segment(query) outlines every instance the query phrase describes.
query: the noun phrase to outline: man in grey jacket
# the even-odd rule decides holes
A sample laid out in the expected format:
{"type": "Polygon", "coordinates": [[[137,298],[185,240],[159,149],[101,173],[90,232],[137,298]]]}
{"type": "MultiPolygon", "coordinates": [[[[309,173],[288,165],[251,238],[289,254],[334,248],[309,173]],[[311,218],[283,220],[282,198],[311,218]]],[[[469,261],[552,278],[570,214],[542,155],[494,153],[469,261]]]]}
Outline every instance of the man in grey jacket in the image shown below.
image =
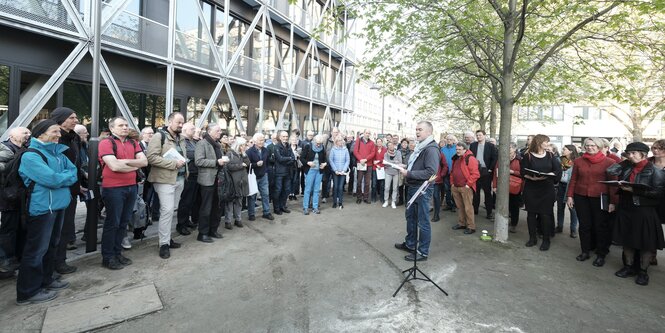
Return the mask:
{"type": "Polygon", "coordinates": [[[213,242],[213,238],[222,238],[222,236],[218,231],[221,218],[221,210],[217,188],[218,182],[217,174],[219,169],[226,163],[219,140],[223,131],[217,123],[208,124],[208,131],[196,145],[195,158],[195,162],[198,168],[198,174],[197,181],[199,185],[201,196],[201,203],[199,217],[199,223],[197,240],[207,243],[213,242]]]}
{"type": "MultiPolygon", "coordinates": [[[[433,127],[431,123],[427,121],[422,121],[417,124],[416,131],[417,144],[414,149],[408,160],[406,169],[399,171],[405,177],[405,181],[407,188],[407,193],[406,202],[410,201],[422,184],[429,181],[429,179],[437,173],[440,162],[439,148],[432,135],[433,127]]],[[[409,261],[414,260],[414,256],[417,261],[422,261],[427,260],[429,253],[429,247],[431,239],[431,230],[429,216],[429,208],[434,186],[430,186],[406,209],[407,231],[407,235],[404,242],[395,244],[396,248],[409,252],[405,259],[409,261]],[[416,244],[418,229],[420,230],[419,244],[416,244]],[[417,250],[416,254],[416,245],[418,245],[417,250]]]]}
{"type": "Polygon", "coordinates": [[[183,114],[176,112],[169,115],[167,128],[159,131],[154,135],[149,144],[147,158],[151,166],[151,170],[147,180],[153,184],[155,191],[159,197],[160,205],[159,234],[159,254],[161,258],[166,259],[170,258],[170,248],[178,248],[182,245],[171,240],[171,228],[174,212],[179,202],[180,198],[188,172],[186,161],[165,158],[164,154],[174,148],[183,158],[186,153],[185,141],[180,136],[184,122],[183,114]]]}

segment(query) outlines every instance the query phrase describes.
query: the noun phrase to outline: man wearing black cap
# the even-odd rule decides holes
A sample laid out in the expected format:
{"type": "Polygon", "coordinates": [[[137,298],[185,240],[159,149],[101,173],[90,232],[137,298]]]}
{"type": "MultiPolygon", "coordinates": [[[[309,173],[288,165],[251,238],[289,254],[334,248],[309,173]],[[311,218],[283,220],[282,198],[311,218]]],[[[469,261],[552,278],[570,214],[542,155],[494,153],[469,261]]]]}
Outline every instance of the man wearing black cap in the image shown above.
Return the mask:
{"type": "MultiPolygon", "coordinates": [[[[66,209],[59,245],[56,255],[56,271],[61,274],[67,274],[75,272],[77,268],[66,263],[66,252],[68,248],[76,248],[73,244],[76,239],[75,232],[75,218],[77,202],[76,198],[81,192],[80,180],[82,175],[79,171],[77,182],[70,187],[70,191],[72,198],[69,205],[66,209]]],[[[61,132],[59,143],[64,145],[70,148],[63,152],[71,162],[76,166],[77,170],[81,170],[79,157],[80,151],[80,137],[74,130],[75,126],[79,123],[77,116],[74,110],[66,107],[59,107],[52,111],[50,118],[60,126],[61,132]]]]}

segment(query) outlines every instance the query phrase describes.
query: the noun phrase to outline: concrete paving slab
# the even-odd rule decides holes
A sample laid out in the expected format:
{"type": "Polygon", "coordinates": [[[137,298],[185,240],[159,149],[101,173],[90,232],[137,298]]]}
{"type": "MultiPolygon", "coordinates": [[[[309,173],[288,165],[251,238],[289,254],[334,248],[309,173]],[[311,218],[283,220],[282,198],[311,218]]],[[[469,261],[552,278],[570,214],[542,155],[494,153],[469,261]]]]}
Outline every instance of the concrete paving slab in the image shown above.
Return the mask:
{"type": "Polygon", "coordinates": [[[146,285],[109,293],[85,299],[53,306],[47,309],[42,329],[42,333],[51,333],[84,332],[114,324],[153,312],[161,310],[163,306],[154,284],[146,285]]]}

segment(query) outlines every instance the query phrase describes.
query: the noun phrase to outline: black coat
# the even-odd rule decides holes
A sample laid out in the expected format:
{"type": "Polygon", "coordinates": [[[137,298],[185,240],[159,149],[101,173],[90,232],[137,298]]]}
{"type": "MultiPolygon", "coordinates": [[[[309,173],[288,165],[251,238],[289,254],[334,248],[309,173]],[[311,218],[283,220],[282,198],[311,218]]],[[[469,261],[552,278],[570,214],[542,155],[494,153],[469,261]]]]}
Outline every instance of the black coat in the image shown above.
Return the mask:
{"type": "MultiPolygon", "coordinates": [[[[498,151],[495,145],[491,143],[486,141],[485,143],[485,147],[483,155],[483,160],[485,163],[488,172],[492,172],[495,168],[498,160],[498,151]]],[[[478,152],[478,142],[474,142],[470,144],[470,149],[476,158],[478,157],[477,150],[478,152]]],[[[483,172],[481,170],[481,176],[483,176],[483,172]]]]}
{"type": "Polygon", "coordinates": [[[290,175],[291,171],[295,166],[295,157],[292,150],[290,146],[279,143],[274,143],[275,167],[275,176],[281,176],[290,175]]]}
{"type": "MultiPolygon", "coordinates": [[[[648,162],[639,174],[637,174],[633,182],[650,186],[650,189],[634,188],[632,195],[632,201],[635,206],[661,206],[664,192],[665,180],[665,174],[662,169],[656,168],[652,162],[648,162]]],[[[628,181],[633,168],[633,164],[626,161],[615,164],[609,167],[607,171],[610,175],[618,176],[619,180],[623,180],[628,181]]],[[[626,194],[630,195],[632,193],[626,193],[619,189],[619,195],[626,194]]]]}
{"type": "Polygon", "coordinates": [[[81,144],[79,135],[74,131],[67,132],[61,129],[61,137],[58,143],[65,145],[70,148],[63,152],[63,153],[76,167],[78,171],[77,182],[70,187],[70,191],[72,195],[78,195],[80,192],[80,181],[83,177],[79,155],[80,153],[80,148],[81,144]]]}
{"type": "MultiPolygon", "coordinates": [[[[301,161],[303,165],[302,167],[302,171],[305,175],[310,170],[310,166],[306,162],[313,162],[316,155],[316,152],[312,149],[312,145],[306,145],[303,149],[301,156],[301,161]]],[[[327,156],[326,151],[322,145],[322,150],[318,154],[318,158],[319,164],[327,163],[327,156]]],[[[319,169],[319,173],[322,173],[324,171],[321,169],[319,169]]]]}

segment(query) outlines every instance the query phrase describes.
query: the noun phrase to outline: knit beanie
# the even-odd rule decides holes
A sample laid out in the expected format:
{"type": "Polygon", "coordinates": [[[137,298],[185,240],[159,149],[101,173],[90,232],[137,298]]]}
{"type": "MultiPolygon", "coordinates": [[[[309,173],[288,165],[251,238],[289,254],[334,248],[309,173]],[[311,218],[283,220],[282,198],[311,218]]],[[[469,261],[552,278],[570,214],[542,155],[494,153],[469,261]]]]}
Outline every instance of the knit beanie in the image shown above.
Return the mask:
{"type": "Polygon", "coordinates": [[[65,107],[58,107],[51,113],[50,118],[51,119],[55,121],[58,125],[61,125],[71,114],[75,113],[75,111],[69,108],[65,107]]]}
{"type": "Polygon", "coordinates": [[[45,119],[41,121],[34,125],[31,131],[31,136],[35,138],[37,138],[47,131],[49,127],[53,126],[54,125],[60,125],[51,119],[45,119]]]}

